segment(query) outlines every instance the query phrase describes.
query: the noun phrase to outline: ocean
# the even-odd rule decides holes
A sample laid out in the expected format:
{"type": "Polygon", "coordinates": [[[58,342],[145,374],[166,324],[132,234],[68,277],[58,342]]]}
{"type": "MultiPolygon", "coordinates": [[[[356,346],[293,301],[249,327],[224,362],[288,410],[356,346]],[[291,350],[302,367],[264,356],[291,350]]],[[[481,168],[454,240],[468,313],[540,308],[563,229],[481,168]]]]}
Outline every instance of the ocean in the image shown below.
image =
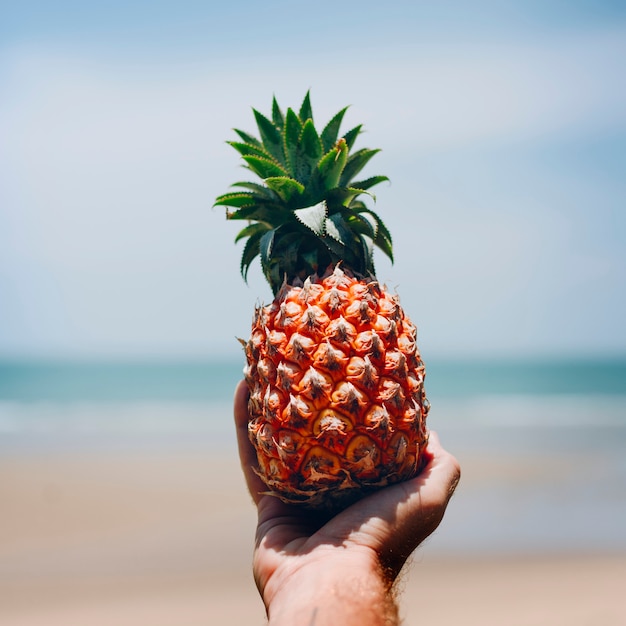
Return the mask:
{"type": "MultiPolygon", "coordinates": [[[[82,401],[98,403],[130,402],[147,400],[166,401],[229,401],[235,384],[241,377],[243,361],[177,361],[173,360],[109,361],[0,361],[0,401],[34,402],[47,401],[63,403],[82,401]]],[[[463,398],[490,395],[593,395],[626,396],[626,358],[610,360],[516,360],[484,361],[436,360],[427,362],[427,391],[434,396],[463,398]]]]}
{"type": "MultiPolygon", "coordinates": [[[[103,431],[124,435],[131,432],[148,435],[161,432],[205,432],[212,435],[212,444],[225,445],[231,437],[230,426],[232,392],[242,375],[242,361],[31,361],[17,361],[0,361],[0,434],[5,452],[8,437],[47,435],[51,443],[60,432],[66,435],[103,431]]],[[[479,427],[528,429],[571,428],[626,428],[626,363],[625,359],[597,361],[432,361],[427,363],[426,391],[433,407],[429,419],[433,428],[467,428],[471,430],[479,427]]]]}
{"type": "MultiPolygon", "coordinates": [[[[460,459],[464,477],[438,535],[436,551],[452,553],[550,551],[578,550],[626,552],[626,360],[580,360],[540,361],[427,361],[426,389],[432,406],[428,427],[437,431],[445,447],[460,459]]],[[[38,455],[95,450],[111,452],[180,446],[235,455],[231,402],[234,386],[241,377],[242,361],[138,361],[112,362],[0,361],[0,456],[38,455]]]]}

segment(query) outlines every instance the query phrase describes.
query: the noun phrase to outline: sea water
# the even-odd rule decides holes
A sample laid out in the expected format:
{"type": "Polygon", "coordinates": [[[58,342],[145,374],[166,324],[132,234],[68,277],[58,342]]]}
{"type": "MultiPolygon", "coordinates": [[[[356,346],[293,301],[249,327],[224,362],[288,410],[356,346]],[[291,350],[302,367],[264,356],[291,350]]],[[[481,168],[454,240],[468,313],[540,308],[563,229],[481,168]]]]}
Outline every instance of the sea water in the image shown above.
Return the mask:
{"type": "MultiPolygon", "coordinates": [[[[432,406],[428,424],[461,462],[465,475],[433,545],[435,550],[458,553],[594,550],[626,552],[626,360],[498,361],[433,361],[427,363],[426,389],[432,406]]],[[[218,451],[236,452],[232,420],[232,394],[243,373],[241,361],[154,361],[127,362],[0,362],[0,455],[38,454],[51,451],[186,446],[197,446],[212,454],[218,451]]]]}
{"type": "MultiPolygon", "coordinates": [[[[225,445],[232,439],[231,406],[234,388],[242,376],[242,362],[233,360],[195,361],[153,361],[111,362],[0,361],[0,447],[6,451],[9,436],[22,434],[26,437],[47,432],[52,444],[55,432],[76,433],[102,430],[113,436],[118,429],[121,436],[132,432],[148,434],[162,432],[207,432],[215,445],[225,445]]],[[[600,361],[487,361],[471,362],[435,360],[427,364],[426,389],[432,408],[429,419],[432,429],[463,432],[463,441],[477,431],[492,430],[495,435],[504,430],[512,445],[526,429],[534,434],[560,428],[564,442],[566,432],[594,428],[597,439],[604,428],[610,432],[626,428],[626,360],[600,361]]]]}

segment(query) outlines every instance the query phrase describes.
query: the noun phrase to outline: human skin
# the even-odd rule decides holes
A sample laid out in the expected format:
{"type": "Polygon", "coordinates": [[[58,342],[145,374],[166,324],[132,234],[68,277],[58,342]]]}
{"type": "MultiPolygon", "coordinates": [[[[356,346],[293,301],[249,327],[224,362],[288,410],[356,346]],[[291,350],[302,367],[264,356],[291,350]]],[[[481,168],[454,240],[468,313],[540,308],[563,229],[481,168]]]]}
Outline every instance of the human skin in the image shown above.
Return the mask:
{"type": "Polygon", "coordinates": [[[437,434],[431,431],[426,452],[426,465],[417,477],[379,490],[335,514],[313,512],[308,509],[288,504],[267,493],[267,488],[255,472],[257,465],[256,453],[248,438],[247,387],[243,381],[236,388],[234,410],[240,459],[247,486],[258,511],[258,521],[253,559],[253,572],[257,587],[265,605],[270,626],[396,626],[399,622],[393,585],[411,553],[437,528],[460,478],[460,467],[456,459],[441,447],[437,434]]]}

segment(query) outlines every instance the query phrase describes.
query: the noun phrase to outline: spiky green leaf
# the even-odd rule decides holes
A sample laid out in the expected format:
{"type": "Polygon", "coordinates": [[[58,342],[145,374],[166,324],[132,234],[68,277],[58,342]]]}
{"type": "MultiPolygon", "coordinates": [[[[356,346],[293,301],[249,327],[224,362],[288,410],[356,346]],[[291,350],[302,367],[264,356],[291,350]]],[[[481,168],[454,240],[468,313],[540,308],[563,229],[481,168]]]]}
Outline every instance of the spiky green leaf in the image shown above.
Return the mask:
{"type": "Polygon", "coordinates": [[[275,229],[271,229],[264,233],[259,240],[259,249],[262,267],[265,274],[269,270],[271,256],[275,235],[275,229]]]}
{"type": "Polygon", "coordinates": [[[303,126],[299,136],[295,144],[291,143],[287,149],[291,176],[306,186],[307,186],[317,163],[322,154],[322,150],[321,141],[311,120],[308,120],[303,126]]]}
{"type": "Polygon", "coordinates": [[[352,209],[354,199],[363,194],[372,195],[368,192],[363,190],[350,187],[346,188],[338,188],[331,189],[326,195],[326,198],[330,213],[341,209],[341,207],[349,207],[352,209]]]}
{"type": "Polygon", "coordinates": [[[253,155],[265,158],[271,158],[271,155],[261,148],[249,143],[230,141],[225,142],[236,150],[242,155],[253,155]]]}
{"type": "Polygon", "coordinates": [[[242,239],[256,235],[261,233],[267,232],[271,227],[266,224],[261,222],[250,224],[241,230],[237,235],[235,239],[235,244],[242,239]]]}
{"type": "Polygon", "coordinates": [[[377,220],[367,213],[353,213],[351,211],[348,219],[351,229],[360,234],[365,234],[369,236],[373,239],[375,239],[378,231],[378,224],[377,220]]]}
{"type": "Polygon", "coordinates": [[[315,205],[299,209],[294,211],[294,214],[299,221],[319,237],[323,236],[325,231],[325,219],[327,215],[327,211],[325,203],[322,202],[315,205]]]}
{"type": "Polygon", "coordinates": [[[356,254],[352,246],[349,247],[342,244],[333,237],[324,237],[321,241],[331,254],[331,259],[333,263],[340,261],[344,261],[347,266],[359,272],[362,272],[362,268],[358,258],[360,253],[360,252],[356,254]]]}
{"type": "Polygon", "coordinates": [[[333,147],[337,141],[340,127],[345,113],[349,107],[345,107],[335,115],[326,125],[320,136],[322,141],[324,152],[328,152],[333,147]]]}
{"type": "Polygon", "coordinates": [[[379,233],[374,240],[375,245],[389,258],[392,263],[394,262],[394,258],[392,245],[389,239],[383,236],[379,233]]]}
{"type": "Polygon", "coordinates": [[[365,190],[369,189],[374,186],[380,183],[389,181],[389,177],[382,175],[378,175],[366,179],[362,181],[355,181],[351,183],[351,187],[358,189],[365,190]]]}
{"type": "Polygon", "coordinates": [[[242,276],[246,282],[249,269],[251,264],[259,254],[259,242],[264,233],[260,232],[248,238],[245,244],[240,265],[240,269],[242,276]]]}
{"type": "Polygon", "coordinates": [[[373,211],[363,205],[355,215],[362,219],[366,219],[370,222],[376,224],[376,231],[374,239],[374,244],[385,253],[385,254],[393,263],[393,247],[391,234],[381,218],[373,211]]]}
{"type": "Polygon", "coordinates": [[[300,183],[292,178],[285,176],[275,177],[266,178],[265,182],[272,190],[276,192],[285,203],[288,203],[303,194],[305,187],[300,183]]]}
{"type": "Polygon", "coordinates": [[[331,215],[325,220],[325,226],[326,234],[345,246],[349,246],[353,238],[349,227],[339,212],[335,214],[331,215]]]}
{"type": "Polygon", "coordinates": [[[360,214],[365,213],[369,214],[377,223],[377,231],[391,243],[392,241],[392,237],[390,232],[382,220],[379,215],[372,210],[366,207],[364,211],[359,211],[360,214]]]}
{"type": "Polygon", "coordinates": [[[347,144],[349,149],[352,149],[356,140],[362,129],[362,125],[358,125],[346,133],[343,137],[347,144]]]}
{"type": "Polygon", "coordinates": [[[281,133],[272,122],[257,110],[253,109],[254,114],[260,134],[263,145],[265,149],[278,163],[285,163],[285,157],[283,147],[283,142],[281,133]]]}
{"type": "MultiPolygon", "coordinates": [[[[350,202],[349,207],[350,210],[354,212],[359,213],[365,211],[369,210],[368,209],[367,205],[360,199],[354,199],[354,200],[350,202]]],[[[362,192],[365,193],[367,192],[362,192]]]]}
{"type": "Polygon", "coordinates": [[[295,173],[296,167],[299,139],[302,131],[302,124],[295,112],[290,107],[286,113],[284,130],[283,135],[285,155],[286,155],[288,167],[292,173],[295,173]]]}
{"type": "Polygon", "coordinates": [[[349,186],[352,179],[362,170],[372,157],[380,151],[379,149],[362,149],[350,155],[340,178],[340,186],[349,186]]]}
{"type": "Polygon", "coordinates": [[[274,95],[272,103],[272,120],[274,124],[278,129],[280,131],[282,131],[284,124],[284,117],[282,112],[279,106],[275,96],[274,95]]]}
{"type": "Polygon", "coordinates": [[[255,137],[241,130],[235,128],[234,130],[244,142],[255,146],[258,148],[263,149],[262,143],[255,137]]]}
{"type": "Polygon", "coordinates": [[[359,237],[362,246],[362,250],[365,261],[366,269],[374,275],[374,265],[373,260],[374,246],[374,242],[368,235],[364,234],[360,234],[359,237]]]}
{"type": "Polygon", "coordinates": [[[241,157],[248,163],[249,170],[250,169],[263,179],[271,177],[288,176],[287,172],[277,163],[268,159],[251,155],[241,157]]]}
{"type": "Polygon", "coordinates": [[[310,93],[308,90],[300,108],[299,115],[300,120],[304,123],[309,119],[313,122],[313,114],[310,99],[310,93]]]}
{"type": "Polygon", "coordinates": [[[256,199],[253,193],[249,192],[232,192],[218,196],[215,201],[213,206],[224,206],[238,208],[255,204],[256,199]]]}
{"type": "Polygon", "coordinates": [[[323,156],[323,148],[321,140],[313,123],[312,119],[308,119],[303,125],[302,131],[300,137],[299,142],[303,154],[315,163],[323,156]]]}
{"type": "Polygon", "coordinates": [[[348,159],[348,148],[345,140],[339,140],[331,150],[321,158],[316,167],[316,172],[320,186],[324,191],[328,191],[337,187],[339,181],[348,159]]]}
{"type": "Polygon", "coordinates": [[[253,191],[255,197],[259,202],[263,201],[278,202],[279,199],[274,191],[263,185],[252,182],[242,182],[235,182],[231,187],[239,187],[253,191]]]}
{"type": "Polygon", "coordinates": [[[285,223],[289,221],[293,221],[291,211],[285,210],[282,205],[254,204],[256,205],[246,206],[227,214],[228,220],[252,220],[277,225],[285,223]]]}

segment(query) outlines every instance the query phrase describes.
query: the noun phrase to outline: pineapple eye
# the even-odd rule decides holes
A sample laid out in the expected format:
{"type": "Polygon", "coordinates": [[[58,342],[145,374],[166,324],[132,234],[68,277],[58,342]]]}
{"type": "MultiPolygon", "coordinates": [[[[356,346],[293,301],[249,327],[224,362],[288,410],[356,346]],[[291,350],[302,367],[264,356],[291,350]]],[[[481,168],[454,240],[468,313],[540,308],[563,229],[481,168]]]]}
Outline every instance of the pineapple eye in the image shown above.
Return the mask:
{"type": "Polygon", "coordinates": [[[298,389],[304,396],[314,401],[323,398],[329,398],[334,383],[330,377],[312,367],[310,367],[303,376],[298,389]]]}
{"type": "Polygon", "coordinates": [[[348,455],[351,460],[358,460],[366,456],[368,456],[373,459],[378,457],[378,452],[376,444],[368,437],[364,435],[359,435],[352,440],[348,448],[348,455]]]}
{"type": "Polygon", "coordinates": [[[295,453],[301,446],[303,438],[297,433],[293,431],[281,430],[279,435],[277,444],[279,453],[284,452],[291,454],[295,453]]]}
{"type": "Polygon", "coordinates": [[[345,434],[353,429],[353,425],[350,419],[341,413],[333,409],[326,409],[321,411],[318,417],[313,424],[313,433],[318,436],[322,433],[329,433],[331,432],[345,434]]]}
{"type": "Polygon", "coordinates": [[[351,415],[356,416],[367,406],[368,398],[356,387],[350,381],[345,381],[337,384],[332,394],[332,399],[333,405],[343,409],[351,415]]]}

